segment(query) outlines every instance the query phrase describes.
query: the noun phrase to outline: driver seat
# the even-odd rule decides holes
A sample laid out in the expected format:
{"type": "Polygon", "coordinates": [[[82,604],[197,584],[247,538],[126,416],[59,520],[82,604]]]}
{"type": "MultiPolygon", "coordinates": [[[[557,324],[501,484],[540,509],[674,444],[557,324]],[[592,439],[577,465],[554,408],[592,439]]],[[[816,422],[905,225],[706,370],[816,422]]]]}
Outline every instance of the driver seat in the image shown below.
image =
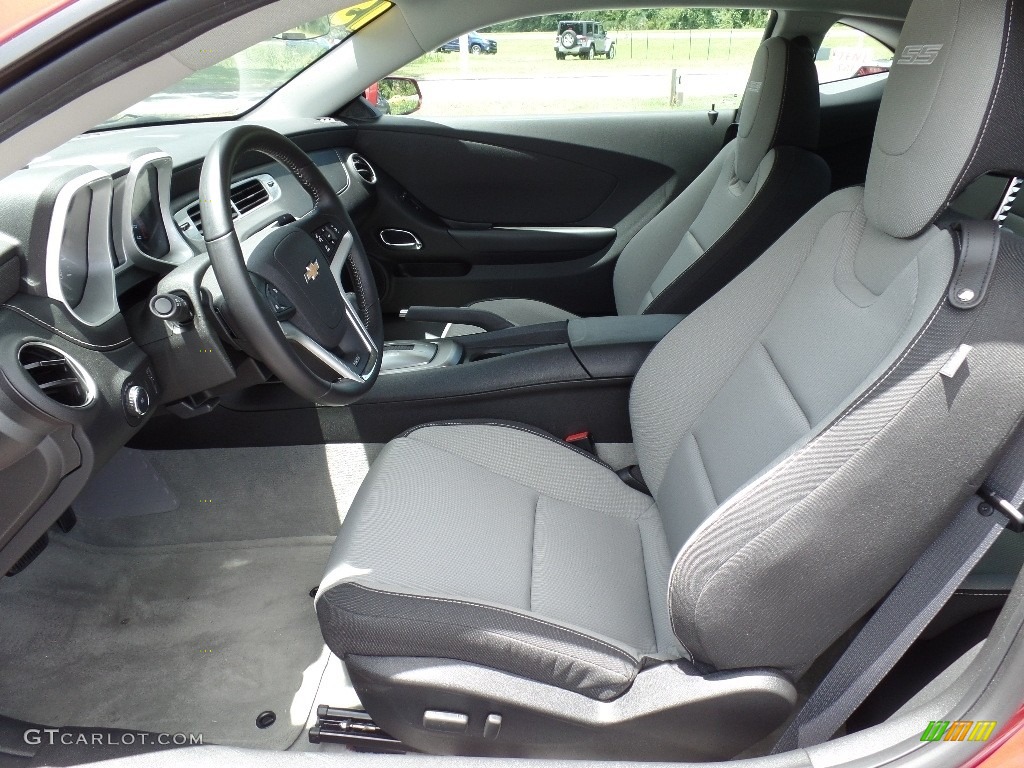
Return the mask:
{"type": "Polygon", "coordinates": [[[727,759],[751,747],[790,718],[798,698],[794,685],[821,655],[884,597],[980,484],[1021,419],[1024,377],[1024,242],[1008,233],[982,252],[934,224],[955,194],[984,172],[1024,170],[1017,106],[1024,95],[1024,34],[1009,22],[1024,0],[917,0],[910,12],[879,116],[866,187],[842,190],[821,202],[746,271],[681,323],[653,350],[633,384],[629,411],[640,468],[652,495],[633,490],[597,459],[529,426],[486,421],[432,424],[411,430],[386,446],[349,509],[315,602],[325,641],[344,660],[361,702],[379,725],[412,748],[437,753],[693,760],[727,759]],[[924,45],[934,54],[930,66],[911,60],[924,45]]]}

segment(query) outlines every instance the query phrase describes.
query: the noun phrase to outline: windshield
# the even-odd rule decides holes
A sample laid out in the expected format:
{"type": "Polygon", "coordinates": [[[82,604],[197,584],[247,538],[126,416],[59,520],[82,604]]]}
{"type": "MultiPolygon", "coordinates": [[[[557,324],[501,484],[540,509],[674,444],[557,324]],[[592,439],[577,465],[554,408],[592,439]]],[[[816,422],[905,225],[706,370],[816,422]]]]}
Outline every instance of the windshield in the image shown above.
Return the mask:
{"type": "Polygon", "coordinates": [[[99,129],[181,121],[237,117],[257,105],[325,54],[392,6],[390,0],[369,0],[344,8],[329,16],[315,19],[256,44],[213,66],[195,72],[174,85],[147,98],[99,125],[99,129]]]}

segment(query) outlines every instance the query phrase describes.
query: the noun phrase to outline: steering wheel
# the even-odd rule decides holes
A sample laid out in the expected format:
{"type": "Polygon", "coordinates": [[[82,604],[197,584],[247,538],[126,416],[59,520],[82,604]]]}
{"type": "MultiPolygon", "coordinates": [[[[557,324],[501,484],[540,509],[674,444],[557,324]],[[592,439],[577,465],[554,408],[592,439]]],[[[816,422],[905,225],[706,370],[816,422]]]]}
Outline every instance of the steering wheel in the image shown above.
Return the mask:
{"type": "Polygon", "coordinates": [[[207,251],[236,331],[281,381],[302,397],[326,405],[347,405],[365,394],[376,380],[382,362],[383,326],[380,305],[368,258],[346,209],[315,163],[293,141],[263,126],[245,125],[230,129],[219,137],[206,156],[200,180],[200,208],[207,251]],[[285,167],[312,198],[314,209],[297,220],[270,229],[248,241],[244,252],[234,228],[230,191],[233,170],[239,156],[252,151],[265,154],[285,167]],[[350,278],[353,296],[349,296],[343,285],[343,273],[350,278]],[[306,364],[297,352],[296,345],[313,358],[306,364]]]}

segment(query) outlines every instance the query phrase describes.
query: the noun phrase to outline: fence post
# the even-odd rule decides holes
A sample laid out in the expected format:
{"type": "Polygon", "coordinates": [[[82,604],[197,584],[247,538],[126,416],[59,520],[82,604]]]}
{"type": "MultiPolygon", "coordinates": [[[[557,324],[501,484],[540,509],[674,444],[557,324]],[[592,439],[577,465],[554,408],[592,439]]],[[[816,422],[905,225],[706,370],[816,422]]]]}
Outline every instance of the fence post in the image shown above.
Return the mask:
{"type": "Polygon", "coordinates": [[[671,80],[670,93],[669,106],[673,107],[677,106],[678,100],[678,70],[673,67],[671,74],[671,80]]]}

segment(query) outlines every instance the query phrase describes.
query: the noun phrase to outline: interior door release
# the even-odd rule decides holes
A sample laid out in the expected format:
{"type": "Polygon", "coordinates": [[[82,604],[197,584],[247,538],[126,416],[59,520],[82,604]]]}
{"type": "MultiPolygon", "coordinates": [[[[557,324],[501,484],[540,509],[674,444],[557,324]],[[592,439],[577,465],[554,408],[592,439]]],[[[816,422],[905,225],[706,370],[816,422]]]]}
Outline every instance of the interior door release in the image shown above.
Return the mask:
{"type": "Polygon", "coordinates": [[[408,230],[393,228],[388,228],[382,230],[379,234],[382,243],[389,248],[419,250],[423,247],[422,243],[416,235],[408,230]]]}

